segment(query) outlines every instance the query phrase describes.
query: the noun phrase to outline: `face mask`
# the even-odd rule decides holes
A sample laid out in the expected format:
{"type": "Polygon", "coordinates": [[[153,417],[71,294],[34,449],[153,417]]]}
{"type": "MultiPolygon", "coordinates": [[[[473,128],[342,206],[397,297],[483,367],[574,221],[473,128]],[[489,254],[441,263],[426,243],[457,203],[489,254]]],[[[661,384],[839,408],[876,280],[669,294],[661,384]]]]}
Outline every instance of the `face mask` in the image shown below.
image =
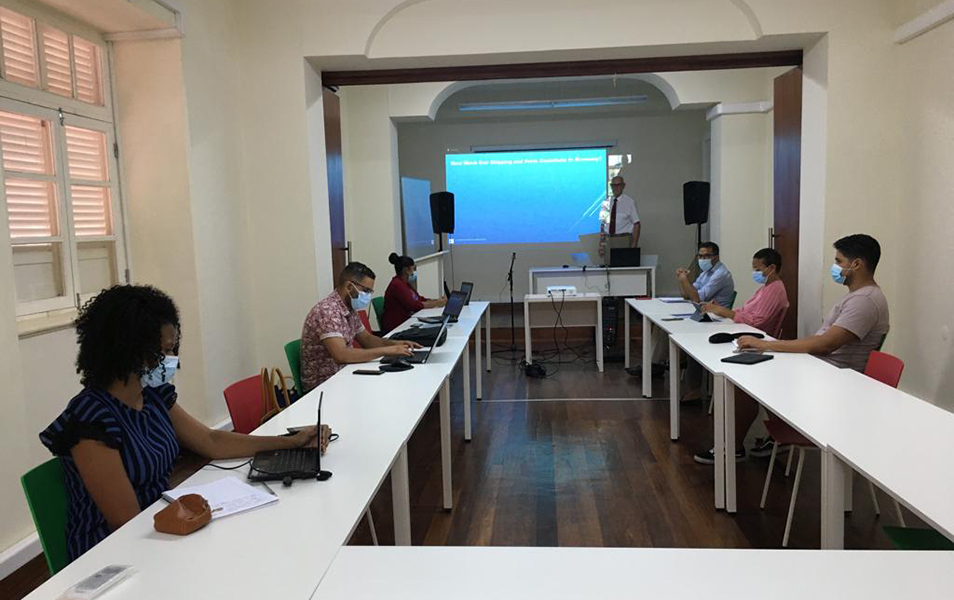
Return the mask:
{"type": "Polygon", "coordinates": [[[408,280],[409,283],[415,283],[417,280],[417,273],[416,271],[409,275],[408,280]]]}
{"type": "Polygon", "coordinates": [[[352,309],[357,311],[365,309],[370,305],[373,293],[359,290],[357,298],[351,297],[351,303],[352,309]]]}
{"type": "Polygon", "coordinates": [[[767,277],[760,271],[757,270],[752,272],[752,278],[755,283],[760,285],[764,285],[767,281],[767,277]]]}
{"type": "Polygon", "coordinates": [[[845,283],[847,276],[845,272],[841,267],[836,264],[833,264],[830,269],[830,273],[832,278],[837,284],[842,285],[845,283]]]}
{"type": "Polygon", "coordinates": [[[163,360],[160,364],[144,373],[141,377],[141,385],[144,387],[158,387],[164,384],[170,383],[174,377],[178,368],[179,360],[179,356],[164,356],[163,360]]]}
{"type": "Polygon", "coordinates": [[[698,264],[701,270],[705,272],[711,269],[713,265],[712,259],[698,259],[698,264]]]}

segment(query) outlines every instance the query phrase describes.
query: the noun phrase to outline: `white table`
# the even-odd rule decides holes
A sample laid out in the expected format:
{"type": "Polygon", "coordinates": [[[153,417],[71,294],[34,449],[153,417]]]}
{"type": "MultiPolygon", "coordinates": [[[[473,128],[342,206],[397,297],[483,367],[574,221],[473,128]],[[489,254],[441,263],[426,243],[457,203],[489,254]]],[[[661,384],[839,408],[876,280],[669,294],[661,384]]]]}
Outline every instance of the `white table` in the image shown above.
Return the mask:
{"type": "MultiPolygon", "coordinates": [[[[572,305],[580,303],[595,303],[595,319],[592,323],[596,331],[596,362],[599,372],[603,372],[604,367],[603,358],[602,315],[602,295],[595,293],[571,295],[556,294],[552,296],[547,294],[528,294],[524,296],[524,327],[526,360],[527,364],[532,364],[531,317],[531,305],[548,304],[552,309],[552,314],[554,322],[561,307],[565,310],[567,305],[572,305]]],[[[549,327],[554,327],[552,322],[544,326],[549,327]]]]}
{"type": "MultiPolygon", "coordinates": [[[[486,359],[489,372],[492,359],[490,352],[489,302],[481,301],[473,301],[463,308],[456,323],[452,323],[448,329],[448,336],[463,336],[469,339],[472,334],[475,339],[475,358],[476,396],[478,400],[482,399],[482,386],[483,374],[481,368],[482,364],[481,345],[481,317],[486,322],[487,352],[486,359]]],[[[470,355],[468,342],[461,356],[464,384],[463,389],[464,415],[464,439],[470,442],[472,438],[472,419],[470,355]]],[[[443,312],[443,308],[433,308],[419,311],[410,322],[403,323],[398,331],[405,329],[419,316],[438,316],[443,312]]]]}
{"type": "Polygon", "coordinates": [[[819,551],[608,548],[435,547],[400,548],[351,546],[342,548],[315,593],[314,600],[380,600],[442,600],[533,599],[550,600],[662,598],[669,600],[731,600],[759,596],[782,600],[828,599],[853,600],[897,600],[902,597],[923,600],[949,600],[954,586],[954,552],[841,552],[819,551]]]}
{"type": "Polygon", "coordinates": [[[655,288],[655,266],[625,267],[587,267],[569,266],[565,267],[533,268],[529,272],[529,291],[533,294],[547,294],[547,286],[570,285],[575,287],[578,293],[594,292],[606,296],[630,297],[637,296],[653,296],[655,288]]]}

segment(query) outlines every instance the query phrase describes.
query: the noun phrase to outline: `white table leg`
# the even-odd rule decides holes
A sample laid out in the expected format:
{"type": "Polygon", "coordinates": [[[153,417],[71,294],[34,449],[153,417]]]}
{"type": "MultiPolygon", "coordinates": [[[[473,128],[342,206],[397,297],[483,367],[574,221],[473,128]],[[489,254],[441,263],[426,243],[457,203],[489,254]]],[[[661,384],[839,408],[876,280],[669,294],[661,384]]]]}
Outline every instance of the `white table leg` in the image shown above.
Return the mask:
{"type": "Polygon", "coordinates": [[[469,345],[469,339],[462,355],[463,371],[463,388],[464,416],[464,438],[467,442],[471,440],[471,389],[469,345]]]}
{"type": "MultiPolygon", "coordinates": [[[[475,359],[476,363],[475,367],[476,387],[476,396],[477,400],[482,400],[482,377],[483,379],[482,362],[481,333],[481,324],[479,320],[475,329],[475,359]]],[[[488,354],[487,359],[490,363],[490,357],[488,354]]]]}
{"type": "Polygon", "coordinates": [[[451,510],[453,506],[451,470],[450,407],[450,381],[447,377],[443,383],[439,395],[441,439],[441,448],[443,495],[443,505],[445,510],[451,510]]]}
{"type": "Polygon", "coordinates": [[[487,372],[491,372],[492,364],[491,335],[491,315],[490,307],[489,303],[485,313],[484,321],[485,319],[486,337],[486,368],[487,372]]]}
{"type": "Polygon", "coordinates": [[[624,310],[624,369],[629,369],[631,365],[630,352],[630,313],[631,307],[625,300],[623,304],[624,310]]]}
{"type": "Polygon", "coordinates": [[[725,404],[724,377],[717,374],[714,378],[713,394],[714,414],[713,420],[714,438],[715,475],[714,473],[715,503],[716,509],[724,509],[726,506],[725,502],[726,476],[725,431],[725,404]]]}
{"type": "Polygon", "coordinates": [[[530,323],[530,307],[529,303],[525,298],[524,303],[524,323],[525,345],[525,358],[527,365],[532,363],[531,332],[530,323]]]}
{"type": "Polygon", "coordinates": [[[652,377],[651,364],[653,348],[652,347],[652,325],[649,317],[643,314],[643,320],[642,334],[643,338],[642,377],[642,390],[643,396],[647,398],[652,397],[652,377]]]}
{"type": "Polygon", "coordinates": [[[844,535],[845,479],[849,470],[845,464],[832,453],[828,448],[822,450],[821,460],[822,466],[822,482],[821,549],[844,549],[844,535]]]}
{"type": "Polygon", "coordinates": [[[680,374],[678,366],[680,363],[680,348],[669,338],[669,345],[670,377],[670,436],[673,441],[678,440],[680,432],[680,406],[679,402],[680,396],[680,374]]]}
{"type": "Polygon", "coordinates": [[[409,505],[409,486],[407,449],[406,444],[402,444],[391,470],[392,498],[394,520],[395,546],[411,546],[410,510],[409,505]]]}
{"type": "Polygon", "coordinates": [[[723,389],[723,401],[724,411],[723,416],[725,424],[725,450],[724,454],[725,464],[725,484],[726,508],[727,512],[733,513],[737,512],[736,485],[736,461],[735,457],[736,451],[735,434],[736,430],[735,415],[735,386],[721,375],[722,381],[717,383],[714,387],[723,389]]]}
{"type": "Polygon", "coordinates": [[[596,357],[598,369],[600,373],[604,372],[604,358],[602,320],[602,298],[600,297],[596,299],[597,311],[596,338],[597,349],[596,347],[596,357]]]}

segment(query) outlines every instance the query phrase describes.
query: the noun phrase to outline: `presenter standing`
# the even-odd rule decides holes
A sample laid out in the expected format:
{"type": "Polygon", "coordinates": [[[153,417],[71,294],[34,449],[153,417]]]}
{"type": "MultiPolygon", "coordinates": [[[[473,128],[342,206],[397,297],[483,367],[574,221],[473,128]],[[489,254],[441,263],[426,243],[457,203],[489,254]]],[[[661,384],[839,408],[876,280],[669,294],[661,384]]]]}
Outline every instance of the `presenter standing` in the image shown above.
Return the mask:
{"type": "Polygon", "coordinates": [[[629,196],[623,193],[625,182],[622,176],[616,176],[611,181],[612,198],[608,198],[604,203],[601,212],[601,221],[599,253],[601,257],[606,256],[606,248],[636,248],[640,237],[641,225],[634,200],[629,196]]]}

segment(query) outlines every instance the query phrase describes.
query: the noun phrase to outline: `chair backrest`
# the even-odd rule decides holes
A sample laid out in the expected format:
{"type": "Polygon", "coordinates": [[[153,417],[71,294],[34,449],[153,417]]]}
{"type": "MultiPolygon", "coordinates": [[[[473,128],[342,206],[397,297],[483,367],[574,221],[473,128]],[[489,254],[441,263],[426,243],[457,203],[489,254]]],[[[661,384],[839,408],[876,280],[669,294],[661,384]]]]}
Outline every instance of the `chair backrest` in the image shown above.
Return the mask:
{"type": "Polygon", "coordinates": [[[66,535],[68,498],[64,482],[61,458],[55,457],[29,471],[21,477],[21,482],[51,575],[55,574],[69,563],[68,551],[66,535]]]}
{"type": "Polygon", "coordinates": [[[785,319],[787,315],[788,309],[790,307],[785,307],[782,312],[778,325],[776,329],[771,335],[777,339],[781,339],[783,331],[785,319]]]}
{"type": "Polygon", "coordinates": [[[729,309],[733,309],[737,298],[738,293],[737,291],[733,291],[730,302],[729,309]]]}
{"type": "Polygon", "coordinates": [[[381,329],[384,329],[383,319],[384,317],[384,296],[379,296],[372,299],[372,305],[376,318],[378,324],[381,329]]]}
{"type": "Polygon", "coordinates": [[[869,355],[864,374],[885,384],[895,388],[898,386],[905,365],[902,360],[892,355],[878,351],[872,351],[869,355]]]}
{"type": "Polygon", "coordinates": [[[262,375],[256,375],[239,381],[228,386],[223,392],[233,425],[233,430],[239,433],[248,434],[260,425],[263,416],[262,375]]]}
{"type": "Polygon", "coordinates": [[[300,373],[301,353],[301,340],[297,339],[289,342],[284,347],[285,353],[294,382],[299,395],[303,395],[304,391],[302,386],[300,373]]]}

